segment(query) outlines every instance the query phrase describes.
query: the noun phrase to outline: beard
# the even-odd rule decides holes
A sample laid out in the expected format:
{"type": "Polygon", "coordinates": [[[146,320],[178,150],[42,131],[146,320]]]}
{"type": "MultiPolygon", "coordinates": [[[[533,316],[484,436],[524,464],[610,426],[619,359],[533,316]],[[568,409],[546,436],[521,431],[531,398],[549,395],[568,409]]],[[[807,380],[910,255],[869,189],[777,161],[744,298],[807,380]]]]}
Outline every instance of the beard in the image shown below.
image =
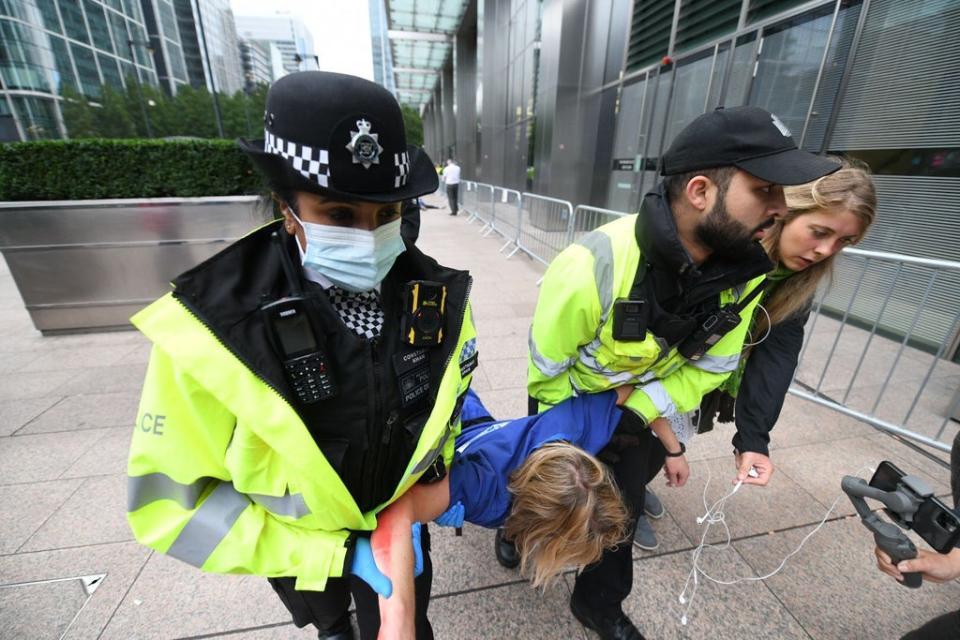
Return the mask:
{"type": "Polygon", "coordinates": [[[714,254],[722,257],[741,259],[752,250],[755,243],[753,237],[758,229],[749,229],[744,225],[730,216],[726,209],[724,202],[725,198],[720,194],[713,208],[696,228],[697,238],[702,244],[711,249],[714,254]]]}

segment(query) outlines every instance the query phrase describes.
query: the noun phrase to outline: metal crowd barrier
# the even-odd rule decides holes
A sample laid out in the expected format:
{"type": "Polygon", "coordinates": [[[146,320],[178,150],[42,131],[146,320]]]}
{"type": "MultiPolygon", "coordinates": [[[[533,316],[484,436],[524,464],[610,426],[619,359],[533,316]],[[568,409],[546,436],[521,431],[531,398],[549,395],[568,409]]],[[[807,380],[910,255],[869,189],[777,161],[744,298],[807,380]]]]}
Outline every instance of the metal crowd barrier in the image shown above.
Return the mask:
{"type": "Polygon", "coordinates": [[[506,241],[500,250],[501,253],[513,244],[514,248],[507,257],[511,257],[519,250],[518,237],[520,232],[522,219],[522,194],[516,190],[499,187],[494,187],[493,202],[493,215],[491,223],[491,230],[503,237],[506,241]]]}
{"type": "Polygon", "coordinates": [[[629,213],[583,205],[577,205],[574,210],[573,217],[570,227],[569,245],[575,242],[583,236],[597,228],[618,218],[630,215],[629,213]]]}
{"type": "MultiPolygon", "coordinates": [[[[956,303],[960,286],[960,263],[848,248],[838,258],[835,278],[818,292],[790,393],[886,431],[942,451],[948,451],[958,426],[950,424],[951,417],[960,422],[960,365],[945,357],[955,351],[960,333],[960,304],[956,303]]],[[[514,245],[509,257],[520,251],[546,265],[567,246],[602,225],[629,213],[581,205],[574,207],[571,202],[475,182],[464,205],[471,213],[470,221],[480,219],[485,234],[496,232],[506,240],[501,252],[514,245]]]]}
{"type": "Polygon", "coordinates": [[[459,194],[460,200],[460,209],[469,214],[468,218],[468,222],[475,218],[477,207],[477,183],[473,181],[461,181],[462,187],[459,194]]]}
{"type": "Polygon", "coordinates": [[[573,219],[573,205],[567,201],[523,192],[522,197],[522,205],[519,229],[516,242],[518,250],[547,265],[570,243],[570,224],[573,219]]]}
{"type": "Polygon", "coordinates": [[[951,417],[960,421],[960,365],[944,357],[960,331],[960,308],[955,293],[960,290],[960,263],[848,248],[841,254],[833,287],[822,287],[806,330],[806,338],[791,393],[887,431],[944,452],[949,451],[957,425],[950,426],[951,417]]]}

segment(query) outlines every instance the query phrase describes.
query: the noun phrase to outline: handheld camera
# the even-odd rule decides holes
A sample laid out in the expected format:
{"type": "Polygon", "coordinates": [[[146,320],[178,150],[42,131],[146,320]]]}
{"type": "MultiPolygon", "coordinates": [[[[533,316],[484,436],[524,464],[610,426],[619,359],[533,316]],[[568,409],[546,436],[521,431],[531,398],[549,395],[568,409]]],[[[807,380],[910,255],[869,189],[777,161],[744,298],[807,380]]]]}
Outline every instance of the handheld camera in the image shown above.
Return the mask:
{"type": "Polygon", "coordinates": [[[404,311],[401,321],[402,341],[413,346],[433,346],[442,343],[446,295],[446,286],[436,282],[419,280],[409,282],[405,285],[403,293],[403,305],[404,311]]]}
{"type": "MultiPolygon", "coordinates": [[[[938,553],[948,553],[960,539],[960,518],[940,500],[933,495],[933,489],[924,481],[916,476],[907,475],[890,461],[882,461],[869,483],[855,476],[845,476],[842,480],[841,487],[851,500],[865,527],[873,533],[877,546],[889,555],[894,564],[917,556],[917,550],[902,529],[912,529],[938,553]],[[870,498],[883,503],[885,512],[894,523],[886,522],[870,509],[864,498],[870,498]]],[[[920,573],[905,573],[903,585],[916,589],[921,586],[922,578],[920,573]]]]}
{"type": "Polygon", "coordinates": [[[741,318],[737,309],[734,305],[727,305],[706,317],[689,336],[684,339],[678,346],[678,352],[686,359],[692,361],[698,361],[705,355],[707,351],[728,333],[739,325],[741,318]]]}

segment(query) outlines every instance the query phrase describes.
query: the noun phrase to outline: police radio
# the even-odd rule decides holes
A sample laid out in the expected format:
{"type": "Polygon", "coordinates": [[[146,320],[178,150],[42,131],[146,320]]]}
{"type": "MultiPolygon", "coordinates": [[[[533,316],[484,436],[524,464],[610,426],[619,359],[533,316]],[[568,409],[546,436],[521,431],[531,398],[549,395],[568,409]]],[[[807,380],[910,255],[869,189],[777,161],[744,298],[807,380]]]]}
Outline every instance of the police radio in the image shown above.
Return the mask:
{"type": "Polygon", "coordinates": [[[337,392],[336,384],[308,311],[308,303],[301,289],[288,253],[279,234],[273,231],[272,241],[279,252],[285,275],[291,290],[291,295],[263,305],[261,311],[265,317],[273,347],[280,357],[285,377],[301,403],[310,404],[333,397],[337,392]]]}
{"type": "Polygon", "coordinates": [[[757,285],[743,300],[736,304],[728,304],[706,316],[697,326],[692,333],[682,340],[677,347],[678,353],[690,361],[697,361],[703,358],[707,351],[723,338],[728,333],[739,325],[741,321],[740,313],[751,301],[763,292],[765,285],[757,285]]]}
{"type": "Polygon", "coordinates": [[[404,343],[414,346],[433,346],[442,343],[446,295],[446,286],[437,282],[419,280],[406,283],[403,293],[403,315],[401,319],[401,336],[404,343]]]}

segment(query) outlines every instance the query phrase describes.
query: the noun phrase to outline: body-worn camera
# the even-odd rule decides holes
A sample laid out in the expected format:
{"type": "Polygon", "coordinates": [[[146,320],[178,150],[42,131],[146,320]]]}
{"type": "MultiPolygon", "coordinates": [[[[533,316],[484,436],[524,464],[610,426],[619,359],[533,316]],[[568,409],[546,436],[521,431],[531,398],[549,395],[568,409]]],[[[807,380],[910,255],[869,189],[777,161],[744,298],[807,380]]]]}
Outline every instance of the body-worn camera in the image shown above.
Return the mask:
{"type": "Polygon", "coordinates": [[[443,338],[443,329],[445,314],[446,286],[437,282],[419,280],[406,283],[403,292],[403,315],[401,319],[401,331],[402,341],[413,346],[432,346],[440,344],[443,338]]]}
{"type": "Polygon", "coordinates": [[[738,326],[741,320],[738,309],[733,305],[727,305],[722,308],[710,314],[700,323],[692,333],[681,341],[677,348],[679,353],[689,361],[699,361],[709,349],[722,339],[725,335],[738,326]]]}
{"type": "Polygon", "coordinates": [[[646,300],[638,299],[617,299],[613,307],[613,327],[612,334],[614,339],[620,341],[641,341],[645,339],[649,321],[649,306],[646,300]]]}

